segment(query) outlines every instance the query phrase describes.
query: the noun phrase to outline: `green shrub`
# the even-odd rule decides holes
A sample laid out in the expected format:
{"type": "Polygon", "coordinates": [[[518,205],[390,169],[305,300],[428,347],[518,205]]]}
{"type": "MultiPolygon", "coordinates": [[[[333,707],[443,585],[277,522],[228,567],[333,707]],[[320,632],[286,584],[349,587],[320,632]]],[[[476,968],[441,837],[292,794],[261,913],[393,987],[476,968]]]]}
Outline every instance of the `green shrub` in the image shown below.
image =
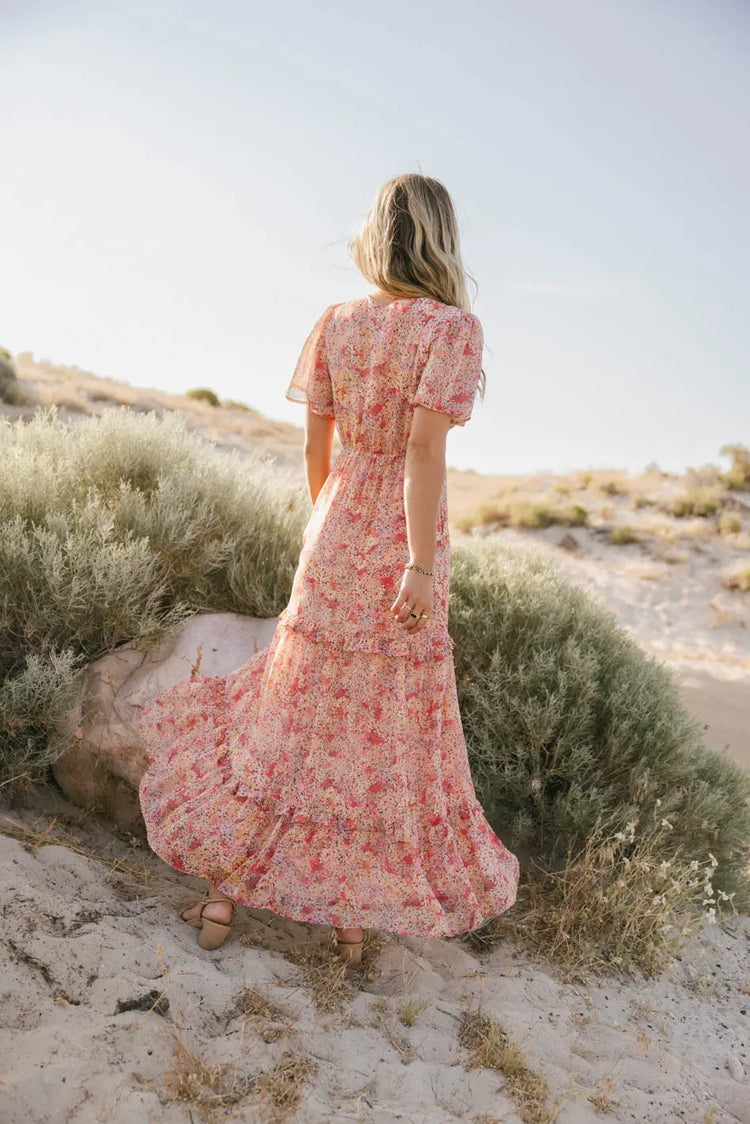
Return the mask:
{"type": "Polygon", "coordinates": [[[475,786],[490,821],[506,843],[546,863],[564,860],[569,846],[582,847],[600,817],[618,831],[639,815],[644,823],[657,798],[671,827],[660,844],[663,859],[684,844],[690,860],[705,861],[711,852],[719,861],[715,885],[728,892],[739,890],[735,904],[750,902],[750,885],[745,871],[750,853],[750,776],[732,761],[704,748],[701,724],[686,712],[673,671],[645,651],[589,593],[564,578],[539,550],[474,539],[453,546],[450,615],[460,702],[475,786]]]}
{"type": "Polygon", "coordinates": [[[750,490],[750,449],[740,444],[726,445],[720,450],[721,454],[731,457],[731,466],[727,473],[722,475],[721,479],[727,487],[733,490],[745,491],[750,490]]]}
{"type": "Polygon", "coordinates": [[[79,668],[126,641],[146,635],[156,637],[181,618],[199,611],[228,611],[262,617],[276,616],[287,602],[299,556],[303,526],[309,513],[309,496],[279,482],[271,465],[258,454],[244,460],[236,453],[220,455],[209,442],[188,433],[181,415],[136,414],[122,406],[68,426],[53,406],[39,412],[25,425],[0,419],[0,715],[0,773],[4,782],[23,771],[34,774],[50,759],[47,716],[55,698],[63,695],[79,668]]]}
{"type": "Polygon", "coordinates": [[[476,514],[464,514],[457,517],[451,521],[452,526],[459,532],[467,534],[471,532],[475,526],[477,526],[479,521],[476,514]]]}
{"type": "Polygon", "coordinates": [[[731,591],[750,592],[750,567],[745,567],[737,571],[724,578],[723,583],[724,587],[731,591]]]}
{"type": "Polygon", "coordinates": [[[629,525],[624,524],[612,529],[610,536],[610,542],[614,545],[624,545],[639,542],[638,537],[629,525]]]}
{"type": "Polygon", "coordinates": [[[456,526],[462,530],[468,530],[473,526],[495,524],[526,529],[539,529],[554,525],[569,526],[582,526],[588,524],[588,510],[580,504],[570,504],[557,506],[543,502],[536,502],[513,498],[509,500],[503,499],[486,502],[479,505],[475,514],[463,516],[456,520],[456,526]]]}
{"type": "Polygon", "coordinates": [[[707,517],[716,513],[719,507],[720,495],[715,489],[705,488],[689,489],[683,494],[674,498],[670,506],[671,513],[678,518],[694,516],[699,517],[707,517]]]}
{"type": "Polygon", "coordinates": [[[599,488],[603,493],[611,495],[627,495],[629,490],[627,485],[612,479],[599,483],[599,488]]]}
{"type": "Polygon", "coordinates": [[[576,526],[583,526],[588,524],[589,516],[587,509],[579,504],[572,504],[564,507],[555,513],[555,522],[561,525],[576,526]]]}
{"type": "Polygon", "coordinates": [[[19,404],[20,390],[18,385],[16,368],[11,353],[4,348],[0,348],[0,401],[13,405],[19,404]]]}
{"type": "Polygon", "coordinates": [[[722,535],[734,534],[739,533],[742,529],[742,520],[736,513],[726,510],[720,513],[718,524],[719,533],[722,535]]]}
{"type": "Polygon", "coordinates": [[[547,503],[519,500],[514,500],[509,503],[509,521],[512,526],[527,529],[535,529],[548,527],[554,522],[551,508],[547,503]]]}
{"type": "Polygon", "coordinates": [[[219,407],[221,404],[219,397],[209,388],[201,387],[199,388],[191,389],[186,392],[186,397],[197,401],[203,401],[214,407],[219,407]]]}

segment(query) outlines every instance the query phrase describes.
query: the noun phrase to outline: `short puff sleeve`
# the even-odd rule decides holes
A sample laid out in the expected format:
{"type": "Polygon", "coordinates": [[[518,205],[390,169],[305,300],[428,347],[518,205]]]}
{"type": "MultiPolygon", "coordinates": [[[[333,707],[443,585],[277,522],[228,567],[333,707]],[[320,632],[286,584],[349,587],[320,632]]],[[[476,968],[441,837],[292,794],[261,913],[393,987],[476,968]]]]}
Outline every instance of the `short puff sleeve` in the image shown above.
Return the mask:
{"type": "Polygon", "coordinates": [[[451,416],[450,428],[456,425],[464,426],[471,416],[482,370],[483,332],[481,322],[473,314],[457,309],[457,315],[450,315],[438,321],[427,345],[427,356],[418,387],[411,400],[412,406],[420,405],[451,416]]]}
{"type": "Polygon", "coordinates": [[[333,305],[327,308],[318,319],[305,342],[296,364],[294,372],[285,394],[286,398],[295,402],[306,403],[313,412],[331,418],[335,418],[333,389],[326,356],[325,343],[325,330],[334,307],[333,305]]]}

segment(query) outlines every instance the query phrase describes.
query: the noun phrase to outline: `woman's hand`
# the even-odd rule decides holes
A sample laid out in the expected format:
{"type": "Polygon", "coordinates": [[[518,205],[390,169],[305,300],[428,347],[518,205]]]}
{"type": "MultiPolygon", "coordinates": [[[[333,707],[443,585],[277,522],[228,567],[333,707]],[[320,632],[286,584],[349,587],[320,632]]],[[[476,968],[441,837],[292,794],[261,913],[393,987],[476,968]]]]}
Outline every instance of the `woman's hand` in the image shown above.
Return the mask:
{"type": "Polygon", "coordinates": [[[421,612],[431,616],[433,608],[433,578],[418,571],[409,569],[405,570],[398,596],[389,609],[397,622],[408,632],[417,632],[427,626],[430,620],[420,617],[421,612]],[[412,611],[417,614],[418,620],[411,616],[412,611]]]}

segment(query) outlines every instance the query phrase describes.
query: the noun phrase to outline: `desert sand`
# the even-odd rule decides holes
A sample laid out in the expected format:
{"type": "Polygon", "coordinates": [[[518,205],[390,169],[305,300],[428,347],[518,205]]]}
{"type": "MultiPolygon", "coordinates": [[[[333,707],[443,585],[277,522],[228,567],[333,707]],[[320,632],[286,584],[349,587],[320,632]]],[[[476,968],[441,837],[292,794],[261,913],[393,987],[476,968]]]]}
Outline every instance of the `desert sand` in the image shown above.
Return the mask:
{"type": "MultiPolygon", "coordinates": [[[[378,932],[366,972],[351,974],[353,993],[325,1011],[315,997],[320,990],[298,953],[324,947],[329,931],[242,907],[226,945],[213,954],[198,949],[195,930],[180,921],[177,909],[205,886],[170,869],[138,837],[117,832],[54,792],[38,791],[11,806],[0,791],[0,864],[3,945],[0,1032],[0,1119],[8,1124],[189,1122],[207,1119],[405,1122],[516,1122],[523,1118],[510,1081],[492,1068],[468,1068],[472,1053],[459,1039],[463,1011],[480,1006],[521,1046],[529,1068],[547,1077],[549,1111],[563,1124],[602,1120],[719,1124],[750,1121],[748,1030],[750,917],[736,916],[702,931],[658,981],[607,979],[565,984],[553,964],[533,961],[509,938],[485,951],[468,938],[425,941],[378,932]]],[[[473,532],[538,544],[576,581],[588,586],[647,649],[676,669],[688,707],[705,723],[707,743],[750,767],[750,595],[724,589],[723,577],[749,557],[747,539],[706,534],[705,521],[673,520],[657,506],[685,482],[654,471],[626,481],[624,494],[597,494],[597,476],[578,492],[571,478],[491,478],[449,469],[449,503],[454,520],[513,488],[537,497],[560,485],[592,511],[591,526],[529,530],[484,525],[473,532]],[[639,532],[639,542],[611,545],[608,530],[625,521],[639,532]],[[634,510],[629,505],[637,490],[656,502],[634,510]]],[[[27,387],[45,401],[64,399],[71,421],[122,400],[135,409],[183,409],[184,400],[26,359],[18,367],[27,387]]],[[[189,403],[189,423],[227,448],[249,444],[269,449],[283,471],[301,474],[301,430],[238,409],[218,411],[201,403],[189,403]]],[[[28,416],[28,409],[13,407],[8,416],[28,416]]]]}
{"type": "Polygon", "coordinates": [[[135,1124],[210,1119],[264,1120],[285,1118],[264,1096],[257,1077],[294,1061],[303,1074],[297,1121],[517,1122],[520,1118],[501,1074],[489,1069],[466,1069],[471,1054],[457,1040],[461,1014],[470,1003],[493,1016],[523,1049],[528,1065],[547,1077],[550,1106],[560,1124],[585,1124],[608,1117],[623,1121],[749,1121],[750,1105],[747,1093],[750,917],[737,917],[709,929],[659,981],[562,983],[551,964],[533,962],[509,941],[482,953],[462,938],[423,940],[384,934],[370,976],[337,1010],[318,1010],[302,967],[288,953],[329,939],[328,929],[289,922],[265,911],[240,909],[230,939],[216,953],[199,950],[195,931],[178,919],[178,906],[201,892],[203,883],[176,874],[137,840],[117,837],[61,800],[53,809],[0,810],[3,831],[17,824],[18,838],[0,835],[3,939],[0,1117],[6,1123],[53,1122],[135,1124]],[[182,1080],[186,1100],[175,1099],[181,1045],[201,1060],[187,1063],[187,1072],[207,1073],[206,1082],[182,1080]],[[425,1005],[411,1028],[399,1020],[409,998],[425,1005]],[[23,825],[50,835],[41,847],[24,840],[23,825]],[[280,1009],[267,1018],[257,1012],[257,991],[280,1009]],[[227,1068],[211,1083],[211,1069],[224,1063],[227,1068]],[[220,1093],[231,1103],[220,1109],[220,1093]]]}

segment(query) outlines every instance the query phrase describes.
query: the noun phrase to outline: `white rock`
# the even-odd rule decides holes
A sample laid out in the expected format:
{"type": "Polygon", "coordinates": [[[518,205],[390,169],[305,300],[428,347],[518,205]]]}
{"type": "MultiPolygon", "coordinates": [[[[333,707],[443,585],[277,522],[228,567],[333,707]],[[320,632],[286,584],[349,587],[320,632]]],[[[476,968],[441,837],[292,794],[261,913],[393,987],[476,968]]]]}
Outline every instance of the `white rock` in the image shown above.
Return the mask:
{"type": "Polygon", "coordinates": [[[67,737],[70,746],[51,768],[58,784],[74,803],[84,807],[93,806],[116,827],[145,833],[138,798],[138,786],[148,761],[137,725],[144,702],[172,686],[191,678],[193,668],[199,676],[225,675],[238,668],[272,642],[278,618],[258,619],[227,613],[197,614],[176,627],[162,643],[150,648],[139,640],[121,646],[87,667],[78,677],[74,705],[57,719],[56,729],[67,737]]]}

